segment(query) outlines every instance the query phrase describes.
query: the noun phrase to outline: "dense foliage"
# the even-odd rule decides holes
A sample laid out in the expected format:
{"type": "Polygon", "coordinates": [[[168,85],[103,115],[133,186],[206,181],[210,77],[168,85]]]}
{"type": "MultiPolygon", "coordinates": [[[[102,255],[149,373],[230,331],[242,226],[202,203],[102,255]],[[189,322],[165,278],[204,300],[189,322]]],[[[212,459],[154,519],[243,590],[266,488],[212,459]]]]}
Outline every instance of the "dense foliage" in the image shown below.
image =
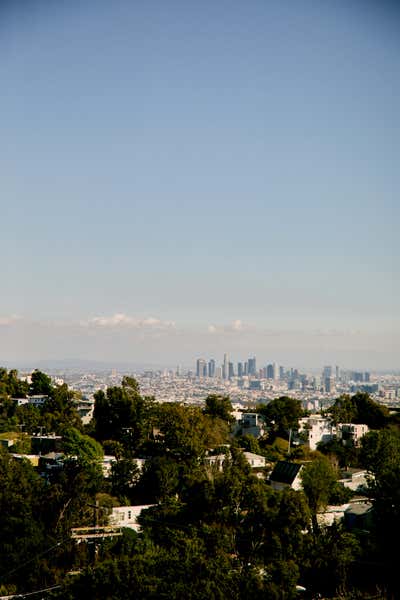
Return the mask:
{"type": "Polygon", "coordinates": [[[0,593],[4,595],[45,588],[56,584],[60,586],[46,596],[62,599],[180,599],[315,598],[319,593],[325,598],[397,597],[397,544],[400,534],[400,433],[381,408],[365,395],[338,399],[333,408],[334,417],[342,422],[354,419],[376,429],[363,438],[361,449],[345,449],[337,441],[328,445],[325,454],[298,449],[292,453],[291,460],[302,460],[303,491],[271,489],[263,470],[254,471],[244,457],[243,449],[262,454],[272,463],[287,458],[289,429],[295,429],[302,413],[300,403],[284,396],[261,408],[269,432],[259,440],[248,435],[232,436],[232,407],[228,397],[212,395],[205,399],[203,408],[172,403],[158,404],[155,399],[142,397],[136,381],[127,376],[121,384],[96,393],[94,420],[84,428],[76,410],[77,395],[65,385],[55,387],[46,375],[35,371],[31,385],[19,380],[17,371],[0,370],[0,425],[4,438],[17,436],[20,450],[40,428],[60,433],[62,462],[48,470],[41,461],[37,467],[26,458],[14,458],[15,445],[0,451],[0,593]],[[370,474],[371,526],[367,529],[347,529],[343,523],[325,527],[316,519],[327,503],[340,503],[350,497],[337,482],[337,466],[365,466],[370,474]],[[113,505],[150,504],[154,505],[140,514],[141,533],[125,530],[122,537],[106,538],[95,544],[76,544],[71,537],[71,528],[105,524],[113,505]],[[18,405],[17,399],[34,392],[48,397],[42,406],[18,405]],[[115,456],[109,476],[105,479],[100,464],[104,453],[115,456]],[[213,463],[212,456],[223,457],[222,462],[213,463]]]}

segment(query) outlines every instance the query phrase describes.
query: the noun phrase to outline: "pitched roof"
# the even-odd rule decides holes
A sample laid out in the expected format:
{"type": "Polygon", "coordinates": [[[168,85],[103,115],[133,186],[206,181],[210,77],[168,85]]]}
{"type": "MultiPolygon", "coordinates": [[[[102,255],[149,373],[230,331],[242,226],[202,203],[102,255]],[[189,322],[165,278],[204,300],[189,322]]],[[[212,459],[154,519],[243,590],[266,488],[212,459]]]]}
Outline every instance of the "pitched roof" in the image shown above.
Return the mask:
{"type": "Polygon", "coordinates": [[[292,484],[303,465],[287,461],[278,461],[275,466],[270,476],[270,480],[282,483],[292,484]]]}

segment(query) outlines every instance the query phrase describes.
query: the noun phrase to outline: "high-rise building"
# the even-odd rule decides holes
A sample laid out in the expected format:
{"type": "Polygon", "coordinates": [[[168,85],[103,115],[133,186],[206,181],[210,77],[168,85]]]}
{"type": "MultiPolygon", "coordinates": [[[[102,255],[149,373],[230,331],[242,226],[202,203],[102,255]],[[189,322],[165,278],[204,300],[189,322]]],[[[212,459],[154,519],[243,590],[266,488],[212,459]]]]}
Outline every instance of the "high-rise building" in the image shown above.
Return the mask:
{"type": "Polygon", "coordinates": [[[340,369],[338,365],[336,365],[335,370],[335,377],[338,382],[340,378],[340,369]]]}
{"type": "Polygon", "coordinates": [[[245,376],[248,375],[248,363],[247,360],[244,364],[244,368],[243,373],[245,376]]]}
{"type": "Polygon", "coordinates": [[[210,359],[210,360],[208,363],[208,376],[212,378],[215,376],[215,361],[214,359],[210,359]]]}
{"type": "Polygon", "coordinates": [[[364,375],[364,381],[368,383],[370,382],[370,372],[365,372],[364,375]]]}
{"type": "Polygon", "coordinates": [[[278,370],[278,366],[276,362],[274,362],[272,366],[273,366],[273,379],[276,380],[278,379],[279,372],[278,370]]]}
{"type": "Polygon", "coordinates": [[[324,380],[331,377],[332,375],[332,367],[330,366],[324,366],[323,370],[323,374],[322,375],[324,380]]]}
{"type": "Polygon", "coordinates": [[[207,364],[205,360],[203,359],[198,359],[196,365],[196,376],[198,377],[202,377],[207,376],[207,364]]]}
{"type": "Polygon", "coordinates": [[[278,378],[279,372],[277,363],[273,363],[266,366],[266,377],[269,379],[277,380],[278,378]]]}
{"type": "Polygon", "coordinates": [[[244,372],[243,365],[243,363],[242,362],[238,362],[237,367],[237,373],[238,377],[242,377],[244,372]]]}
{"type": "Polygon", "coordinates": [[[229,359],[228,354],[224,354],[223,371],[223,379],[228,379],[229,377],[229,359]]]}
{"type": "Polygon", "coordinates": [[[332,376],[328,377],[327,376],[324,380],[324,385],[325,391],[326,393],[330,393],[334,392],[335,388],[335,385],[334,380],[332,376]]]}
{"type": "Polygon", "coordinates": [[[281,366],[279,368],[279,377],[282,381],[283,380],[285,376],[284,368],[285,367],[281,366]]]}
{"type": "Polygon", "coordinates": [[[254,357],[248,359],[248,374],[251,375],[256,375],[256,358],[254,357]]]}
{"type": "Polygon", "coordinates": [[[232,362],[229,362],[228,365],[228,378],[231,379],[235,376],[234,371],[234,366],[232,362]]]}

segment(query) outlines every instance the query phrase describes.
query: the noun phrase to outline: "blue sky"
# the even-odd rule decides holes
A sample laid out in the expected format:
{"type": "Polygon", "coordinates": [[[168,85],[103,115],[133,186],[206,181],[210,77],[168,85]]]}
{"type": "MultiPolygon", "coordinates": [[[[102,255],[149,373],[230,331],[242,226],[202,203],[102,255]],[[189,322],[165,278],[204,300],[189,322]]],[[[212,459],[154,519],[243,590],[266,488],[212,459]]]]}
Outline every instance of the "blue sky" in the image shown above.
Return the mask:
{"type": "Polygon", "coordinates": [[[0,3],[0,76],[2,83],[0,126],[2,292],[0,296],[0,357],[3,361],[77,357],[166,364],[191,363],[197,355],[220,354],[225,350],[240,358],[255,351],[261,362],[274,359],[306,366],[330,361],[371,368],[398,367],[400,352],[398,225],[399,221],[400,95],[400,12],[393,3],[292,1],[146,2],[91,0],[17,2],[0,3]]]}

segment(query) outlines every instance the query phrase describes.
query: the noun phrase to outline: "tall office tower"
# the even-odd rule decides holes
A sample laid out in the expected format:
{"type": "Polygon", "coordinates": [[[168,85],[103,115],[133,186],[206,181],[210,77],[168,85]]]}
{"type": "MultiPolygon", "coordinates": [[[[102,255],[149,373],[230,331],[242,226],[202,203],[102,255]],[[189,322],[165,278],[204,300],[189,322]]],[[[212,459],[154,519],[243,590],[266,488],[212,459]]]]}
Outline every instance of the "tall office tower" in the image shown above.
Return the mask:
{"type": "Polygon", "coordinates": [[[278,379],[278,373],[279,375],[278,367],[277,363],[274,362],[272,365],[273,369],[273,379],[276,380],[278,379]]]}
{"type": "Polygon", "coordinates": [[[210,360],[208,363],[208,376],[212,378],[215,376],[215,361],[214,359],[210,359],[210,360]]]}
{"type": "Polygon", "coordinates": [[[243,368],[243,364],[242,362],[238,362],[237,367],[237,373],[238,377],[242,377],[243,375],[244,370],[243,368]]]}
{"type": "Polygon", "coordinates": [[[338,365],[336,365],[335,370],[335,377],[338,382],[340,378],[340,369],[338,365]]]}
{"type": "Polygon", "coordinates": [[[324,378],[324,385],[325,391],[326,393],[330,393],[334,392],[335,388],[334,380],[332,376],[331,376],[324,378]]]}
{"type": "Polygon", "coordinates": [[[266,374],[268,379],[273,379],[274,377],[274,373],[273,364],[268,364],[266,368],[266,374]]]}
{"type": "Polygon", "coordinates": [[[365,372],[364,375],[364,381],[368,383],[370,382],[370,372],[365,372]]]}
{"type": "Polygon", "coordinates": [[[181,366],[179,365],[177,365],[175,375],[176,373],[176,375],[178,378],[181,374],[181,366]]]}
{"type": "Polygon", "coordinates": [[[262,371],[262,375],[260,376],[264,379],[267,378],[267,367],[265,367],[260,371],[262,371]]]}
{"type": "Polygon", "coordinates": [[[330,366],[324,366],[323,371],[323,378],[324,380],[331,377],[332,375],[332,367],[330,366]]]}
{"type": "Polygon", "coordinates": [[[223,371],[223,377],[224,379],[228,379],[229,377],[229,359],[228,354],[224,354],[223,371]]]}
{"type": "Polygon", "coordinates": [[[256,373],[256,358],[254,357],[248,359],[248,374],[251,375],[255,375],[256,373]]]}
{"type": "Polygon", "coordinates": [[[223,377],[223,368],[224,367],[220,366],[216,368],[215,373],[215,377],[218,379],[222,379],[223,377]]]}
{"type": "Polygon", "coordinates": [[[229,362],[228,365],[228,378],[231,379],[235,376],[234,371],[234,366],[232,362],[229,362]]]}
{"type": "Polygon", "coordinates": [[[206,361],[203,359],[198,359],[196,365],[196,376],[199,377],[203,377],[206,373],[207,375],[207,368],[206,361]]]}
{"type": "Polygon", "coordinates": [[[244,364],[244,369],[243,373],[244,375],[248,375],[248,363],[247,360],[244,364]]]}
{"type": "Polygon", "coordinates": [[[284,367],[282,366],[280,366],[279,369],[279,377],[282,381],[284,379],[285,375],[284,371],[284,367]]]}

